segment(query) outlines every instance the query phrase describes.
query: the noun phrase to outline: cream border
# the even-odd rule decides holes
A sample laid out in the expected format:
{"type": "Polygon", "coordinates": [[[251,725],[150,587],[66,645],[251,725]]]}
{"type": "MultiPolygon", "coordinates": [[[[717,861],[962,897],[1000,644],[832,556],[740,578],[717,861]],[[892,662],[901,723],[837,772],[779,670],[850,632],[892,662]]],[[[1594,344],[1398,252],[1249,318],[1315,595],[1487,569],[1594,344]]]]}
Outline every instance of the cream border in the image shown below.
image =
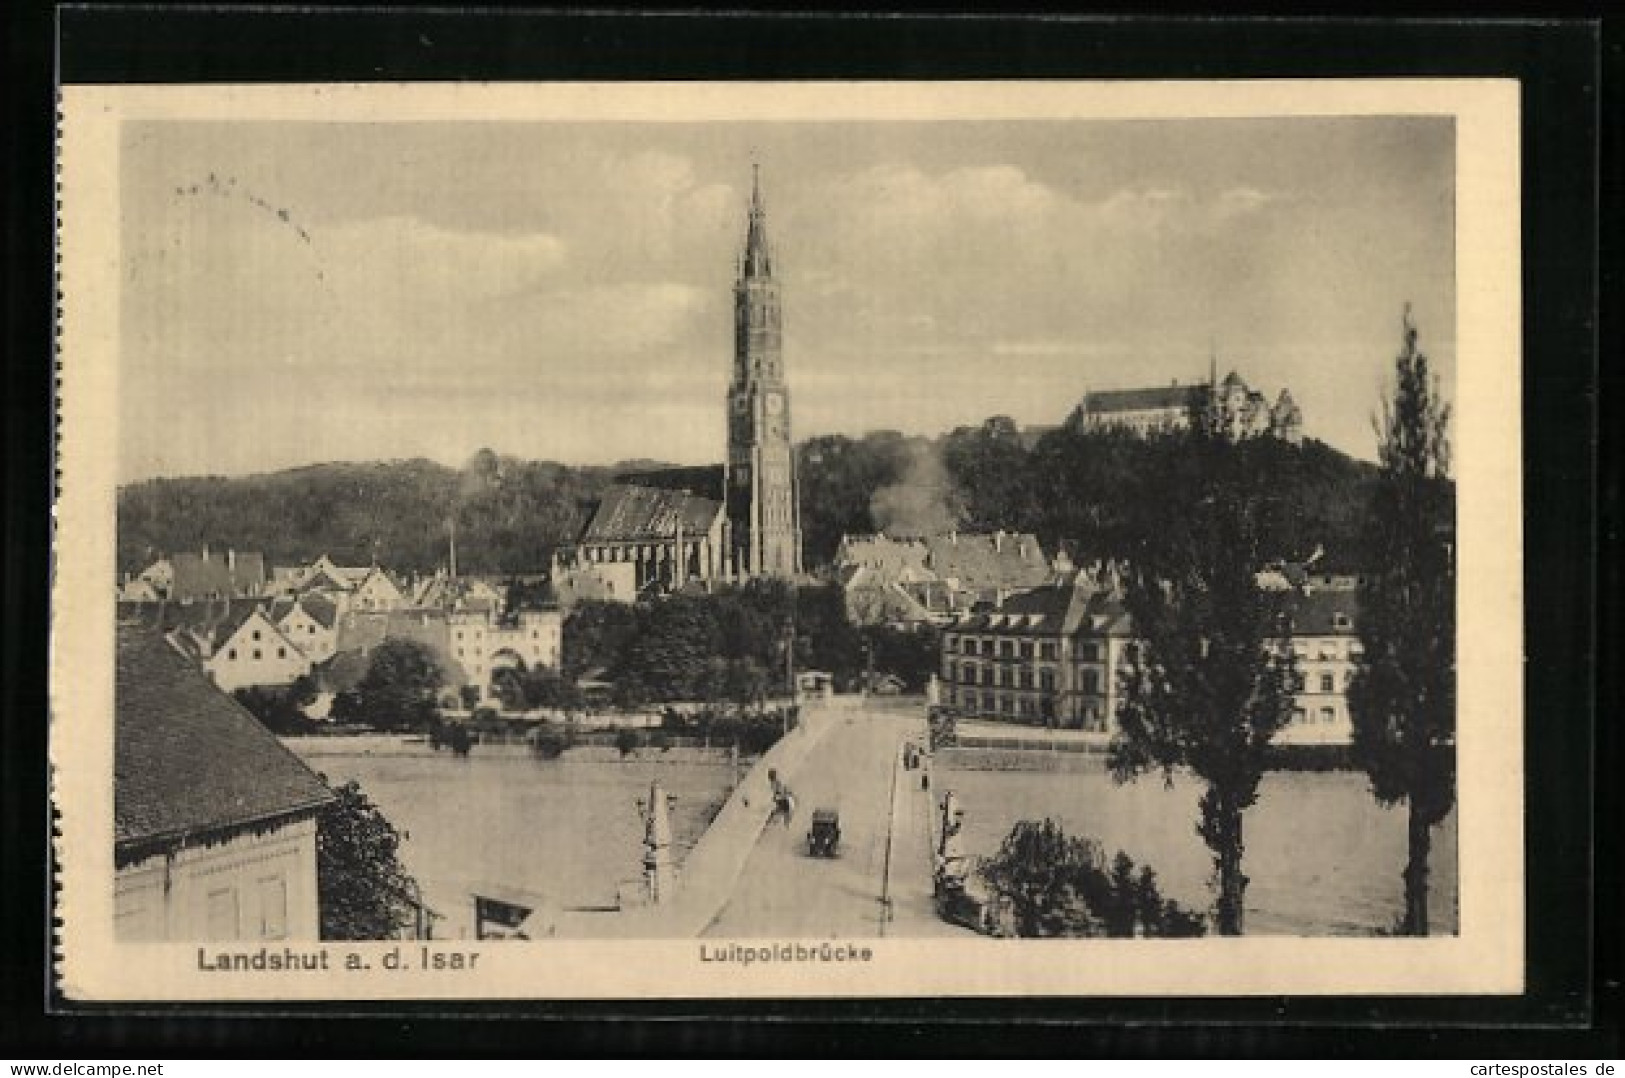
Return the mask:
{"type": "MultiPolygon", "coordinates": [[[[53,586],[50,755],[54,798],[60,813],[60,984],[73,1000],[544,998],[1517,993],[1524,986],[1520,199],[1517,83],[1491,80],[1297,80],[1187,83],[864,83],[695,84],[500,84],[63,87],[60,108],[60,474],[53,586]],[[627,121],[1211,117],[1445,113],[1456,117],[1458,147],[1456,468],[1459,484],[1460,936],[1431,940],[1267,939],[1176,941],[872,941],[872,962],[814,965],[701,963],[693,941],[545,942],[483,946],[479,973],[248,974],[200,972],[191,945],[118,945],[112,938],[111,696],[119,276],[119,126],[136,118],[402,122],[478,120],[627,121]]],[[[389,944],[329,948],[377,957],[389,944]]]]}

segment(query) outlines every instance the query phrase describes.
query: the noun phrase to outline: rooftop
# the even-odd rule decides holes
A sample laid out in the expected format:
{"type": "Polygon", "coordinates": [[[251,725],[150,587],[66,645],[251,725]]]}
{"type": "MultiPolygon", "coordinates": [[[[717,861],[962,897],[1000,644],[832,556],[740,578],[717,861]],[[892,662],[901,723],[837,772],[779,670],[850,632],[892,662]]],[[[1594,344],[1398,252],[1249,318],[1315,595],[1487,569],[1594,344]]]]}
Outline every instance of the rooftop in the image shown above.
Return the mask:
{"type": "Polygon", "coordinates": [[[319,809],[333,798],[326,784],[251,715],[217,687],[157,631],[135,626],[121,626],[117,633],[115,692],[115,843],[121,857],[140,857],[146,849],[319,809]]]}
{"type": "Polygon", "coordinates": [[[682,491],[616,483],[608,489],[583,532],[582,543],[661,540],[675,539],[679,529],[698,539],[709,531],[722,509],[721,502],[682,491]]]}

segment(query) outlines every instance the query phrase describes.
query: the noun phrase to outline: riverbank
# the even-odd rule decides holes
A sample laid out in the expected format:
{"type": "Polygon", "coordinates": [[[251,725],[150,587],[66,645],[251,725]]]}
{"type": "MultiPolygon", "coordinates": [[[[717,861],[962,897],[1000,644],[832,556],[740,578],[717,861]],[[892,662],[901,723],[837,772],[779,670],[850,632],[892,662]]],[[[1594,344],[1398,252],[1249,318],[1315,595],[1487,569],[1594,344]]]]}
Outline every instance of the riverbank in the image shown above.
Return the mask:
{"type": "MultiPolygon", "coordinates": [[[[352,757],[434,757],[451,758],[450,748],[432,749],[424,735],[359,734],[339,736],[299,736],[281,738],[284,745],[306,760],[352,757]]],[[[733,758],[728,748],[677,746],[664,748],[642,747],[623,753],[611,746],[583,745],[566,749],[555,758],[560,763],[621,764],[687,764],[699,766],[722,766],[730,764],[733,758]]],[[[538,758],[538,754],[528,745],[520,743],[480,743],[471,748],[469,758],[538,758]]],[[[740,757],[740,767],[749,767],[752,757],[740,757]]]]}

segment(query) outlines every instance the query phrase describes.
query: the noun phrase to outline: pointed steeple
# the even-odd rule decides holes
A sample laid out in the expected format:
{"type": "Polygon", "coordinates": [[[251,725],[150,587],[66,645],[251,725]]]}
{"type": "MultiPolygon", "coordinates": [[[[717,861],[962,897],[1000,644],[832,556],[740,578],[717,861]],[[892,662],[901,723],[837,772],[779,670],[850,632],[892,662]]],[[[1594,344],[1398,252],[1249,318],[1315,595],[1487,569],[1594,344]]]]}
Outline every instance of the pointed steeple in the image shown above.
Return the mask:
{"type": "Polygon", "coordinates": [[[741,278],[772,277],[771,257],[766,236],[765,221],[765,210],[761,195],[759,165],[753,163],[753,181],[745,247],[741,262],[741,278]]]}

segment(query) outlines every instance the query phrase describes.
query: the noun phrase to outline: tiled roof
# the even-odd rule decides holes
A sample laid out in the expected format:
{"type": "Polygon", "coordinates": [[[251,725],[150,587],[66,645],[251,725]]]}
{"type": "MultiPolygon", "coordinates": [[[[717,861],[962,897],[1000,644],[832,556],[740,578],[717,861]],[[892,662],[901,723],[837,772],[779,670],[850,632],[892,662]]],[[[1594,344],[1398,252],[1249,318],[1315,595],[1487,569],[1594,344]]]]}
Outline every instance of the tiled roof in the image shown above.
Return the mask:
{"type": "Polygon", "coordinates": [[[1098,604],[1099,591],[1080,573],[1071,579],[1048,584],[1009,598],[995,610],[975,613],[955,623],[956,628],[963,630],[1059,635],[1070,634],[1086,627],[1091,607],[1098,604]]]}
{"type": "Polygon", "coordinates": [[[370,666],[370,656],[358,651],[337,651],[330,659],[314,668],[311,674],[321,690],[337,693],[351,689],[360,683],[370,666]]]}
{"type": "Polygon", "coordinates": [[[614,485],[608,489],[584,531],[582,539],[583,543],[663,540],[675,538],[680,525],[684,532],[698,538],[709,531],[723,507],[720,502],[685,492],[629,485],[614,485]]]}
{"type": "Polygon", "coordinates": [[[115,844],[122,853],[318,809],[332,799],[329,788],[252,716],[216,686],[157,632],[125,625],[118,629],[115,690],[115,844]]]}
{"type": "Polygon", "coordinates": [[[1037,538],[1029,533],[1001,533],[990,534],[954,533],[926,538],[929,553],[927,565],[940,579],[956,579],[963,588],[1031,588],[1045,583],[1050,575],[1050,568],[1037,538]]]}
{"type": "Polygon", "coordinates": [[[873,535],[843,535],[837,551],[836,561],[840,566],[860,565],[896,572],[907,566],[924,567],[928,548],[923,541],[916,539],[895,539],[882,533],[873,535]]]}
{"type": "Polygon", "coordinates": [[[1295,635],[1311,636],[1350,635],[1354,633],[1358,617],[1358,592],[1351,588],[1313,588],[1306,592],[1295,592],[1287,603],[1295,635]]]}
{"type": "Polygon", "coordinates": [[[1189,385],[1094,391],[1085,395],[1083,405],[1084,415],[1091,416],[1106,413],[1185,408],[1201,404],[1206,387],[1189,385]]]}
{"type": "Polygon", "coordinates": [[[325,628],[332,629],[337,621],[337,606],[328,598],[316,593],[309,593],[299,598],[299,605],[304,608],[306,613],[325,628]]]}
{"type": "Polygon", "coordinates": [[[616,478],[617,482],[624,485],[683,491],[705,498],[721,502],[724,496],[725,482],[724,468],[720,465],[704,465],[702,466],[680,467],[621,473],[616,478]]]}
{"type": "Polygon", "coordinates": [[[174,577],[169,598],[179,602],[189,602],[200,599],[254,594],[262,588],[266,580],[263,556],[258,553],[238,553],[231,555],[216,552],[205,558],[203,554],[185,553],[175,554],[169,559],[174,577]]]}

